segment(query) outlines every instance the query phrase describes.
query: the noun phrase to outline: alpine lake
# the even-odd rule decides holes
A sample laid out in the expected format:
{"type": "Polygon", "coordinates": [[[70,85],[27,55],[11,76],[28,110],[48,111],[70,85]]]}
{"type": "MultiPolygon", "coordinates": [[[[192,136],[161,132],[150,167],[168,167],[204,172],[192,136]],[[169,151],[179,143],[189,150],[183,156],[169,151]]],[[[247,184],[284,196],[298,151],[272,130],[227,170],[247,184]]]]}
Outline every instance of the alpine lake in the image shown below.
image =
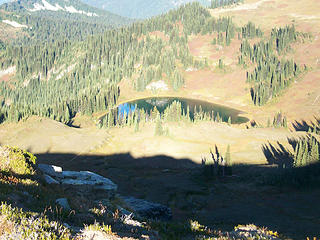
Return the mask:
{"type": "Polygon", "coordinates": [[[151,97],[149,98],[139,99],[120,104],[118,107],[118,116],[122,116],[127,115],[131,112],[133,112],[137,109],[139,110],[143,110],[147,113],[149,113],[155,108],[159,111],[160,115],[164,113],[165,109],[175,102],[180,103],[182,110],[185,114],[188,112],[191,119],[194,119],[195,112],[201,111],[207,114],[210,114],[214,119],[218,116],[224,122],[228,122],[230,117],[232,124],[240,124],[248,122],[249,119],[240,115],[245,112],[236,109],[200,100],[186,98],[172,97],[151,97]]]}

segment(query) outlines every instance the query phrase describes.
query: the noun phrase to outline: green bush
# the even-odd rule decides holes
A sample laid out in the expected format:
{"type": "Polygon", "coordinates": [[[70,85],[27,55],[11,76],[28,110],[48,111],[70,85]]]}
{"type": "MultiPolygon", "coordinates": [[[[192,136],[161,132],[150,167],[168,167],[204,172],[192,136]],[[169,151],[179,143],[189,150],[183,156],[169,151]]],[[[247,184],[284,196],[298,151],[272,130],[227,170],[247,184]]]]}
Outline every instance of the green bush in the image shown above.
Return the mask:
{"type": "Polygon", "coordinates": [[[36,172],[35,171],[34,167],[36,163],[36,157],[32,154],[24,150],[15,147],[3,146],[5,147],[0,147],[0,171],[6,172],[10,172],[15,174],[24,175],[32,175],[36,172]]]}

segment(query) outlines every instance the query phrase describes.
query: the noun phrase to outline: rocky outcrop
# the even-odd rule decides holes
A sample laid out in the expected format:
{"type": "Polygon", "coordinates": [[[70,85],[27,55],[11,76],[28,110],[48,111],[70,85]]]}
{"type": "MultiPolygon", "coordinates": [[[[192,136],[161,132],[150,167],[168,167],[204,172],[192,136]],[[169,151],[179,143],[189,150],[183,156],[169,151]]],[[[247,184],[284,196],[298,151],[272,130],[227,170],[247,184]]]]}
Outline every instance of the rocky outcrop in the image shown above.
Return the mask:
{"type": "Polygon", "coordinates": [[[117,190],[117,185],[109,179],[96,174],[89,171],[63,171],[62,168],[57,166],[44,164],[39,164],[38,167],[41,172],[44,173],[44,178],[47,184],[60,184],[66,188],[72,188],[83,194],[81,195],[91,195],[92,193],[97,194],[100,192],[103,196],[107,195],[107,197],[112,198],[115,194],[117,190]]]}
{"type": "Polygon", "coordinates": [[[70,185],[90,185],[95,189],[97,189],[109,191],[116,191],[117,189],[117,185],[115,184],[110,180],[97,174],[93,173],[89,171],[82,171],[78,172],[72,171],[63,171],[62,174],[62,179],[60,180],[61,184],[70,185]]]}
{"type": "Polygon", "coordinates": [[[61,177],[62,173],[62,168],[57,166],[44,164],[38,164],[38,169],[43,173],[53,177],[61,177]]]}
{"type": "MultiPolygon", "coordinates": [[[[53,165],[39,164],[38,167],[40,171],[44,173],[44,179],[47,184],[59,184],[66,190],[74,192],[78,195],[87,196],[96,201],[108,203],[110,198],[111,199],[115,197],[118,186],[109,179],[89,171],[63,171],[61,167],[55,166],[53,165]]],[[[124,217],[131,215],[139,218],[143,218],[159,220],[170,220],[172,217],[171,209],[163,205],[132,197],[117,196],[122,200],[124,206],[116,206],[124,217]]],[[[63,204],[57,203],[60,205],[65,208],[63,204]]]]}

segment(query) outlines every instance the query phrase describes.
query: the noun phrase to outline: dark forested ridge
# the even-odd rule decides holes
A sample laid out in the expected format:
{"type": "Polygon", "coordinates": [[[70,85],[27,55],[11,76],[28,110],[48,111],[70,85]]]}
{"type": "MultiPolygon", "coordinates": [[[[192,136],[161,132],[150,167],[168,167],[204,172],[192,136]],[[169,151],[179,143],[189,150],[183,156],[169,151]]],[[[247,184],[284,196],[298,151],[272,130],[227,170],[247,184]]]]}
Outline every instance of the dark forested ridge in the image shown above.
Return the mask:
{"type": "MultiPolygon", "coordinates": [[[[212,17],[209,12],[198,3],[192,3],[171,11],[166,14],[141,22],[136,22],[129,26],[106,31],[102,34],[96,34],[83,41],[74,42],[64,38],[51,43],[44,43],[40,45],[20,46],[6,45],[0,53],[0,69],[16,68],[15,81],[5,82],[0,82],[0,110],[2,115],[1,120],[17,121],[34,114],[51,118],[66,123],[77,113],[90,114],[113,107],[116,103],[120,93],[118,83],[123,79],[130,79],[133,88],[138,91],[144,91],[149,83],[153,81],[164,80],[171,89],[177,90],[184,85],[184,71],[190,67],[196,69],[208,67],[208,62],[207,58],[197,59],[191,55],[187,44],[189,37],[193,34],[212,34],[216,43],[228,46],[236,36],[243,41],[239,63],[245,64],[250,60],[254,64],[258,64],[257,71],[261,73],[260,60],[254,57],[254,51],[250,45],[246,43],[247,39],[264,37],[262,31],[253,24],[249,23],[242,27],[237,27],[229,17],[217,18],[212,17]],[[161,32],[164,37],[157,37],[155,32],[161,32]]],[[[272,38],[277,44],[277,56],[281,55],[290,45],[291,31],[288,27],[289,34],[281,34],[283,30],[276,30],[272,32],[272,38]]],[[[298,65],[290,60],[286,62],[280,62],[280,66],[285,72],[283,76],[292,78],[298,74],[298,65]]],[[[253,86],[253,96],[258,96],[259,82],[253,86]]],[[[278,67],[279,63],[270,56],[270,63],[278,67]]],[[[254,102],[256,102],[259,97],[253,97],[254,102]]]]}
{"type": "Polygon", "coordinates": [[[48,43],[66,38],[70,40],[84,40],[87,36],[102,33],[109,29],[123,26],[132,22],[132,20],[89,6],[77,0],[68,1],[68,2],[57,0],[39,0],[33,1],[21,0],[23,1],[18,1],[6,3],[0,6],[0,21],[6,20],[13,21],[25,26],[22,29],[23,33],[16,39],[4,39],[16,44],[26,44],[44,42],[48,43]]]}

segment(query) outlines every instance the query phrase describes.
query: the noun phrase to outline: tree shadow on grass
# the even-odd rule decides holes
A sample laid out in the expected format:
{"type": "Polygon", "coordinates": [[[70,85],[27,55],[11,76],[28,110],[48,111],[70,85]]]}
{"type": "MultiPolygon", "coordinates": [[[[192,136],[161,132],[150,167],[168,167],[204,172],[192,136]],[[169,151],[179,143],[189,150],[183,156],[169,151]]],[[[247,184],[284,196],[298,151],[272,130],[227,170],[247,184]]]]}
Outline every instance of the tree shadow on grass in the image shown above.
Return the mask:
{"type": "MultiPolygon", "coordinates": [[[[268,143],[261,148],[268,161],[268,165],[233,165],[233,176],[222,178],[214,178],[210,180],[203,177],[198,177],[199,181],[194,180],[195,176],[202,176],[203,172],[202,165],[194,162],[189,159],[177,159],[172,157],[161,155],[137,158],[128,153],[108,155],[80,155],[69,153],[46,153],[37,155],[37,162],[51,164],[63,167],[64,170],[91,171],[111,179],[118,185],[119,193],[124,196],[132,196],[154,202],[160,203],[172,207],[174,215],[174,221],[185,222],[189,219],[197,220],[201,223],[223,230],[230,230],[236,225],[241,224],[254,223],[260,226],[266,226],[272,230],[281,232],[294,239],[301,239],[307,236],[312,236],[317,233],[316,225],[313,221],[320,213],[320,208],[312,205],[312,211],[305,212],[304,208],[309,202],[318,200],[317,189],[320,183],[320,164],[314,164],[310,166],[298,168],[292,168],[292,155],[287,148],[278,142],[277,144],[268,143]],[[288,219],[286,215],[279,214],[278,207],[284,207],[287,214],[293,214],[299,218],[288,219]],[[287,202],[299,194],[299,201],[287,202]],[[313,190],[307,194],[299,193],[306,189],[313,190]],[[291,226],[296,225],[304,226],[299,229],[292,229],[291,226]],[[305,215],[311,220],[305,220],[305,215]]],[[[67,197],[74,204],[83,202],[76,200],[76,195],[63,190],[60,197],[67,197]]],[[[289,144],[296,145],[297,140],[288,139],[289,144]]],[[[121,233],[123,237],[130,237],[129,233],[121,233]]],[[[86,224],[90,223],[88,219],[83,219],[86,224]]],[[[85,199],[87,203],[92,199],[85,199]]],[[[46,194],[52,194],[49,190],[46,194]]]]}
{"type": "MultiPolygon", "coordinates": [[[[278,166],[278,168],[288,169],[293,167],[293,161],[294,161],[292,153],[280,143],[278,142],[277,141],[277,146],[275,146],[269,143],[262,146],[262,150],[268,162],[268,164],[272,165],[274,164],[278,166]]],[[[292,140],[292,144],[294,144],[293,141],[295,140],[292,140]]]]}
{"type": "Polygon", "coordinates": [[[309,122],[309,123],[304,120],[298,121],[293,122],[292,124],[293,128],[297,131],[303,131],[308,132],[309,130],[313,131],[316,130],[316,132],[320,132],[320,118],[316,117],[314,117],[314,121],[309,122]]]}
{"type": "Polygon", "coordinates": [[[162,155],[147,157],[135,158],[129,153],[109,155],[81,155],[60,153],[47,153],[37,155],[39,162],[61,166],[65,170],[83,171],[88,170],[109,178],[117,184],[119,193],[125,196],[132,196],[154,202],[160,203],[171,207],[174,215],[174,221],[182,222],[191,219],[197,220],[207,225],[216,227],[223,230],[229,230],[238,224],[254,223],[283,233],[292,238],[302,238],[316,233],[315,225],[309,221],[301,221],[296,218],[288,220],[286,216],[277,213],[278,206],[285,206],[287,212],[295,213],[296,215],[309,214],[311,219],[320,212],[320,208],[315,206],[312,212],[305,213],[302,206],[311,199],[318,199],[314,195],[302,194],[301,202],[286,203],[290,197],[300,193],[301,189],[293,188],[297,186],[307,186],[319,182],[320,170],[319,164],[297,169],[292,168],[292,158],[289,150],[279,143],[275,146],[269,143],[262,148],[270,165],[233,165],[233,176],[222,178],[216,178],[212,180],[202,177],[203,169],[201,165],[188,159],[178,159],[162,155]],[[302,229],[293,229],[289,226],[301,224],[302,229]],[[282,188],[289,189],[284,195],[280,193],[282,188]],[[243,185],[248,185],[242,192],[243,185]],[[274,190],[264,192],[270,188],[274,190]],[[217,225],[218,221],[223,224],[217,225]]]}

